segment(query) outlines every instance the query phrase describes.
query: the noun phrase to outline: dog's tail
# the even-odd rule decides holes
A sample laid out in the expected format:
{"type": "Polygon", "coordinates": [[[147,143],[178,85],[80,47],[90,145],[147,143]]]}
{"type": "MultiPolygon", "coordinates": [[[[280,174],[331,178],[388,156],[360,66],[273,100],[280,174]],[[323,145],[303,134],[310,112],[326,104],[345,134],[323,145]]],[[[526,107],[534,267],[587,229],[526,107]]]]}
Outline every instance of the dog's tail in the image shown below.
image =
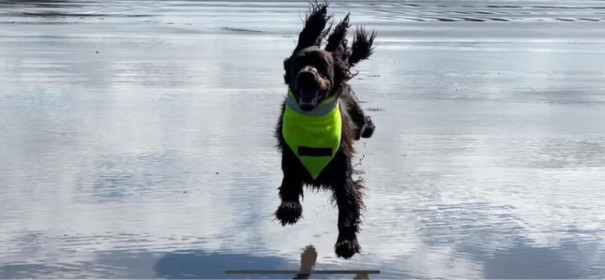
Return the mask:
{"type": "Polygon", "coordinates": [[[377,33],[374,31],[368,34],[364,27],[358,27],[356,34],[353,41],[352,48],[352,52],[348,59],[348,61],[351,67],[361,61],[369,58],[373,52],[373,43],[377,33]]]}

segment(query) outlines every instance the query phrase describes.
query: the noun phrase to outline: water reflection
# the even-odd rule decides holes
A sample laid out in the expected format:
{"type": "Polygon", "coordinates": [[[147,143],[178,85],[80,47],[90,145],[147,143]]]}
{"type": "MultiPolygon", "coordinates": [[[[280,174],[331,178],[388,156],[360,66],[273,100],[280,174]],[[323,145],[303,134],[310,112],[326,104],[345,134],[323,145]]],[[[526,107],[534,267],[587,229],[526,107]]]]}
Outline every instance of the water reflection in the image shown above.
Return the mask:
{"type": "Polygon", "coordinates": [[[359,237],[364,252],[347,262],[333,256],[337,214],[330,204],[328,194],[307,192],[303,202],[305,221],[283,229],[271,216],[277,205],[276,189],[282,177],[272,132],[284,93],[282,60],[293,48],[306,2],[90,1],[3,1],[0,5],[0,154],[4,158],[0,165],[0,278],[136,278],[225,277],[224,269],[300,269],[301,246],[312,244],[317,255],[313,271],[360,268],[381,271],[380,278],[587,278],[605,275],[604,193],[605,149],[604,40],[605,30],[594,24],[604,20],[600,1],[550,2],[538,5],[533,1],[507,1],[506,5],[468,1],[423,1],[367,3],[339,2],[332,5],[337,17],[350,10],[359,21],[378,30],[377,49],[371,61],[360,66],[354,88],[379,127],[374,137],[357,145],[362,164],[356,166],[367,183],[365,223],[359,237]]]}
{"type": "Polygon", "coordinates": [[[523,278],[536,279],[564,279],[581,278],[585,277],[583,270],[593,265],[591,261],[587,259],[582,259],[582,265],[571,260],[577,257],[578,252],[575,244],[564,244],[558,248],[544,248],[529,246],[527,240],[517,240],[512,247],[506,249],[501,251],[496,251],[494,254],[484,261],[484,273],[482,277],[492,279],[519,279],[523,278]]]}
{"type": "MultiPolygon", "coordinates": [[[[183,251],[168,254],[159,259],[154,266],[156,277],[177,279],[210,278],[218,279],[219,278],[242,278],[247,279],[251,277],[255,278],[260,275],[230,274],[225,274],[226,271],[235,269],[248,270],[257,270],[260,268],[267,270],[281,270],[293,267],[292,263],[283,258],[268,256],[255,256],[250,254],[240,253],[212,253],[183,251]]],[[[262,278],[279,279],[283,279],[285,275],[262,275],[262,278]]]]}

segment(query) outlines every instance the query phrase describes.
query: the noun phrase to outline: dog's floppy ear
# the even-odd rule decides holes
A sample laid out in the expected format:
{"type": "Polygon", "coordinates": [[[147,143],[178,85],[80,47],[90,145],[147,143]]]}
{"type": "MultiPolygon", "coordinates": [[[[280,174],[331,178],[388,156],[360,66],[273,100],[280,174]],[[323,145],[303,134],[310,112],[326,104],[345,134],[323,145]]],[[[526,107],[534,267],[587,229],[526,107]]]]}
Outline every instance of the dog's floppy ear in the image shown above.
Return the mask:
{"type": "Polygon", "coordinates": [[[377,34],[373,30],[369,35],[363,27],[358,27],[352,46],[352,53],[348,60],[351,67],[361,61],[369,58],[373,51],[373,42],[377,34]]]}
{"type": "Polygon", "coordinates": [[[283,63],[285,72],[284,77],[285,84],[289,84],[290,80],[291,64],[290,58],[286,58],[283,63]]]}
{"type": "Polygon", "coordinates": [[[312,46],[317,46],[321,45],[322,39],[326,36],[330,29],[330,27],[325,32],[324,30],[328,22],[332,16],[327,14],[328,3],[319,4],[315,3],[316,4],[311,4],[310,10],[307,16],[303,30],[300,32],[298,42],[294,52],[312,46]]]}
{"type": "Polygon", "coordinates": [[[332,52],[334,56],[338,58],[346,61],[351,54],[351,52],[348,46],[348,42],[346,38],[348,30],[350,26],[349,22],[350,12],[345,17],[334,29],[333,33],[328,37],[327,44],[325,48],[326,51],[332,52]]]}

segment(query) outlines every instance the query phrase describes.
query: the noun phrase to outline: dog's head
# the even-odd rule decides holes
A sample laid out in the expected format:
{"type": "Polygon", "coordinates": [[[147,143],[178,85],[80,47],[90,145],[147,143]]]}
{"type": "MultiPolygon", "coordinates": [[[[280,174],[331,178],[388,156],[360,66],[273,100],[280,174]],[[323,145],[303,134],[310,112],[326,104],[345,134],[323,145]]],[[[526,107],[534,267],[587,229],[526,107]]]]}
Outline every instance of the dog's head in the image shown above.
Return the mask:
{"type": "Polygon", "coordinates": [[[332,16],[327,14],[327,4],[312,4],[303,29],[300,33],[298,43],[291,56],[284,61],[285,80],[293,94],[301,110],[308,111],[312,110],[326,98],[337,95],[341,86],[354,76],[351,72],[351,68],[361,60],[368,59],[372,52],[373,41],[376,35],[374,31],[369,34],[362,28],[358,29],[351,47],[349,46],[346,38],[349,25],[349,13],[335,28],[330,35],[331,25],[326,28],[332,16]],[[323,40],[329,34],[325,48],[321,48],[323,40]]]}
{"type": "Polygon", "coordinates": [[[335,61],[330,53],[315,46],[311,46],[295,52],[287,61],[286,81],[289,85],[301,109],[307,111],[311,110],[332,93],[335,85],[334,66],[335,61]]]}

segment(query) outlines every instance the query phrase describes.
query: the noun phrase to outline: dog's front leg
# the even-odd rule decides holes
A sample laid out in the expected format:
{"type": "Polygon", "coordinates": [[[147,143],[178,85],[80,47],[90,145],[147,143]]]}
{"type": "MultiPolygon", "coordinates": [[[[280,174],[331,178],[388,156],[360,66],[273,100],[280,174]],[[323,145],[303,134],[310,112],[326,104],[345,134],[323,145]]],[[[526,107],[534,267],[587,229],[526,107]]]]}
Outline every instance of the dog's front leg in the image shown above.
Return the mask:
{"type": "Polygon", "coordinates": [[[279,188],[279,195],[281,199],[281,204],[278,208],[275,213],[276,218],[280,221],[283,226],[287,224],[293,224],[297,222],[302,215],[302,206],[299,201],[299,198],[302,194],[302,182],[298,180],[293,180],[284,173],[284,177],[282,181],[282,184],[279,188]]]}
{"type": "Polygon", "coordinates": [[[279,195],[281,199],[281,203],[275,213],[276,218],[280,221],[283,226],[296,223],[302,216],[302,206],[299,201],[299,199],[303,194],[303,181],[292,168],[294,164],[290,161],[297,159],[293,159],[291,154],[286,150],[283,155],[282,162],[283,178],[281,186],[279,188],[279,195]]]}
{"type": "Polygon", "coordinates": [[[361,248],[358,242],[356,234],[359,230],[359,226],[361,222],[360,217],[360,213],[363,207],[361,188],[360,182],[354,182],[350,176],[334,186],[334,194],[339,209],[338,224],[339,233],[335,249],[337,256],[347,259],[352,257],[355,253],[359,253],[361,248]]]}
{"type": "Polygon", "coordinates": [[[302,182],[299,180],[293,180],[285,174],[281,185],[279,188],[279,195],[281,199],[281,204],[278,208],[275,213],[276,218],[280,221],[283,226],[287,224],[293,224],[297,222],[302,215],[302,206],[299,201],[299,198],[302,194],[302,182]]]}
{"type": "Polygon", "coordinates": [[[347,106],[347,110],[352,120],[357,127],[355,135],[355,139],[358,140],[362,137],[365,138],[369,138],[372,136],[375,129],[375,126],[373,122],[370,117],[365,115],[363,110],[359,104],[354,92],[352,89],[348,88],[348,94],[343,94],[342,99],[346,102],[347,106]]]}

